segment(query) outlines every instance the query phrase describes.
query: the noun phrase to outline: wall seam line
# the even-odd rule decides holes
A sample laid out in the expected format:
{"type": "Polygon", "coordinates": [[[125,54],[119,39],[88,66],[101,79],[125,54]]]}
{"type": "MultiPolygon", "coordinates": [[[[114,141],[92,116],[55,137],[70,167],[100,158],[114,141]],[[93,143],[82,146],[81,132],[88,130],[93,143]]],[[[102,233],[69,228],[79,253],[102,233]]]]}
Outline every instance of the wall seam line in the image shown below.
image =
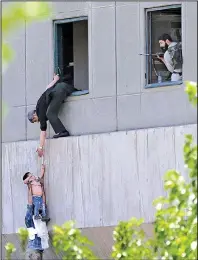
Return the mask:
{"type": "Polygon", "coordinates": [[[27,41],[26,43],[27,38],[26,31],[26,19],[25,21],[25,138],[26,142],[28,140],[27,135],[27,118],[26,120],[27,112],[27,59],[26,55],[27,53],[27,41]]]}
{"type": "Polygon", "coordinates": [[[115,0],[115,10],[114,14],[115,20],[114,25],[115,23],[115,77],[116,75],[115,79],[116,93],[116,131],[118,131],[118,95],[117,80],[117,35],[116,31],[117,27],[117,4],[115,0]]]}

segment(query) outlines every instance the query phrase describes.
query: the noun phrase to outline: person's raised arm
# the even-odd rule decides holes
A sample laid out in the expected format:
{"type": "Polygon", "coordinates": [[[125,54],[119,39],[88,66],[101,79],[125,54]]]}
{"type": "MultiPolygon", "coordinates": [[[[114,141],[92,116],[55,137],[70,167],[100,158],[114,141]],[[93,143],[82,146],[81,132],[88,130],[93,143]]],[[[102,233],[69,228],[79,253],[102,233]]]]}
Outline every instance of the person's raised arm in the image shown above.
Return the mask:
{"type": "Polygon", "coordinates": [[[46,90],[49,88],[53,87],[58,81],[60,79],[58,74],[53,76],[55,77],[54,78],[52,82],[50,83],[49,84],[46,88],[46,90]]]}
{"type": "Polygon", "coordinates": [[[41,173],[40,178],[43,179],[44,179],[45,171],[45,166],[46,165],[42,164],[41,169],[41,173]]]}
{"type": "Polygon", "coordinates": [[[46,131],[41,131],[40,134],[40,144],[38,148],[37,147],[37,152],[40,157],[42,157],[44,154],[44,148],[46,137],[46,131]]]}

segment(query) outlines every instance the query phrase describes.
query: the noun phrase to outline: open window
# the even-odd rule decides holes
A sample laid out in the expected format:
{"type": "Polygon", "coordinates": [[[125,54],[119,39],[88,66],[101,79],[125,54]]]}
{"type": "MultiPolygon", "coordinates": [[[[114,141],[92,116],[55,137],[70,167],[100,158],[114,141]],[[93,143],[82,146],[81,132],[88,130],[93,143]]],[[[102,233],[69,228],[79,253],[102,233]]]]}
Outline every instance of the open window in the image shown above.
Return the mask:
{"type": "Polygon", "coordinates": [[[71,95],[81,95],[89,93],[89,89],[88,60],[88,17],[79,17],[77,18],[66,19],[58,20],[54,21],[54,38],[55,42],[54,47],[54,57],[55,65],[54,63],[56,73],[60,73],[62,77],[67,78],[68,83],[72,84],[78,91],[75,92],[71,95]]]}
{"type": "Polygon", "coordinates": [[[164,63],[160,60],[154,54],[158,53],[162,53],[159,43],[159,38],[162,34],[166,33],[170,35],[173,41],[173,42],[182,43],[181,12],[181,5],[174,5],[170,6],[147,9],[146,12],[146,72],[145,76],[146,80],[146,88],[153,87],[166,86],[182,84],[182,72],[178,74],[180,75],[179,80],[173,80],[173,76],[171,82],[171,77],[172,73],[168,70],[164,63]]]}

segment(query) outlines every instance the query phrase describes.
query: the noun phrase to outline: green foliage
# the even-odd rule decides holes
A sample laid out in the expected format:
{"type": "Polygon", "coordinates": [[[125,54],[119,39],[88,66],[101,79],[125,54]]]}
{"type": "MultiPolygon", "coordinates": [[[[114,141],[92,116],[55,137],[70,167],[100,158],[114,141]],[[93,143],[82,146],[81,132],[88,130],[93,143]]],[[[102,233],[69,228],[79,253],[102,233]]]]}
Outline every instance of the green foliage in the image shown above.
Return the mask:
{"type": "Polygon", "coordinates": [[[8,107],[6,103],[2,100],[2,118],[5,118],[6,114],[7,116],[8,111],[8,107]]]}
{"type": "Polygon", "coordinates": [[[144,259],[146,256],[146,259],[151,259],[152,255],[152,240],[150,240],[146,239],[146,236],[144,232],[141,227],[142,222],[143,224],[143,219],[138,220],[134,218],[133,218],[127,222],[123,222],[121,221],[115,229],[113,233],[113,236],[115,243],[113,247],[112,257],[117,260],[120,259],[144,259]]]}
{"type": "Polygon", "coordinates": [[[81,232],[80,230],[75,228],[74,226],[74,222],[72,221],[68,221],[70,222],[67,222],[63,225],[61,227],[56,225],[53,228],[53,233],[54,231],[53,238],[53,245],[57,253],[61,253],[61,255],[63,255],[62,259],[97,259],[91,250],[88,246],[91,246],[92,244],[86,237],[82,236],[81,232]]]}
{"type": "Polygon", "coordinates": [[[187,81],[186,84],[186,91],[188,95],[189,99],[189,101],[190,101],[192,105],[196,107],[197,105],[197,83],[195,82],[191,82],[187,81]]]}
{"type": "Polygon", "coordinates": [[[6,252],[6,260],[10,260],[11,258],[12,253],[16,251],[16,250],[15,246],[11,243],[7,243],[5,246],[6,252]]]}
{"type": "Polygon", "coordinates": [[[27,229],[23,228],[21,228],[18,230],[18,234],[20,241],[20,245],[23,252],[25,252],[27,244],[28,237],[28,233],[27,229]]]}

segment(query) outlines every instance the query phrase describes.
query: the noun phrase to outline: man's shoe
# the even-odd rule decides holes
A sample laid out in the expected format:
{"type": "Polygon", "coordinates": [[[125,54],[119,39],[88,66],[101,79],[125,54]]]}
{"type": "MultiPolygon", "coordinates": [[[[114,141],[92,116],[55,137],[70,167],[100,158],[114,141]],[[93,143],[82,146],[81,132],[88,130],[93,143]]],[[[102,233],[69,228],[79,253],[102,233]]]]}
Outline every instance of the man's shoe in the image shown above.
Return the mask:
{"type": "Polygon", "coordinates": [[[65,131],[54,135],[53,138],[66,137],[70,136],[69,132],[67,131],[65,131]]]}

